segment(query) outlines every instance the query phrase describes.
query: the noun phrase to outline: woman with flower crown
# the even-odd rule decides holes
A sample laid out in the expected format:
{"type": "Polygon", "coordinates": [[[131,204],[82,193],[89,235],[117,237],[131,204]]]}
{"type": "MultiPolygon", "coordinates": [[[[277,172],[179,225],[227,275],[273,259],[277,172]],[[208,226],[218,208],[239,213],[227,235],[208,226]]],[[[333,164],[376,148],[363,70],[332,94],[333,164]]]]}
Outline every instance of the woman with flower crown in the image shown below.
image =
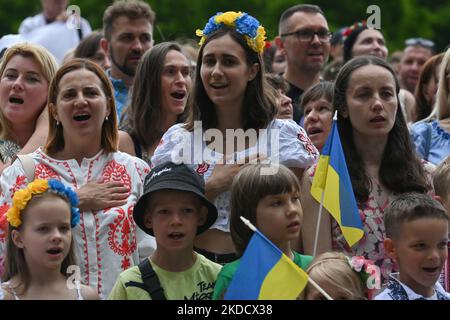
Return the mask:
{"type": "Polygon", "coordinates": [[[303,129],[291,120],[275,120],[277,112],[275,98],[267,89],[263,74],[262,54],[265,44],[265,30],[256,19],[246,13],[231,11],[217,14],[211,17],[203,30],[197,30],[197,35],[201,36],[199,56],[197,63],[195,80],[186,123],[173,125],[164,135],[152,158],[152,164],[157,165],[167,161],[184,162],[204,177],[206,184],[206,194],[217,206],[219,215],[214,225],[195,240],[196,250],[212,260],[223,264],[235,260],[235,249],[230,235],[229,222],[230,206],[229,202],[231,182],[245,162],[257,161],[258,154],[263,161],[279,162],[289,167],[300,177],[305,168],[316,162],[318,153],[303,129]],[[244,143],[235,145],[233,138],[258,131],[257,139],[246,139],[244,143]]]}
{"type": "MultiPolygon", "coordinates": [[[[77,190],[80,201],[81,216],[79,225],[74,228],[73,233],[76,253],[80,259],[81,282],[96,289],[102,299],[108,295],[121,271],[135,265],[144,257],[150,255],[155,247],[154,239],[136,227],[132,215],[134,205],[142,193],[144,176],[149,172],[149,166],[142,160],[117,151],[118,139],[117,121],[113,93],[110,82],[102,69],[95,63],[86,59],[74,59],[63,65],[57,72],[50,85],[48,102],[49,106],[50,130],[45,148],[40,148],[30,155],[34,166],[34,179],[56,179],[77,190]],[[85,186],[89,183],[100,181],[97,188],[107,187],[112,200],[104,199],[95,199],[91,202],[85,195],[85,186]]],[[[3,212],[12,204],[14,192],[27,184],[32,177],[28,177],[27,172],[20,162],[16,161],[12,166],[6,169],[0,179],[2,192],[0,202],[3,212]]],[[[3,241],[4,235],[0,228],[0,248],[3,241]]],[[[93,196],[98,195],[98,190],[90,190],[93,196]]]]}
{"type": "Polygon", "coordinates": [[[77,194],[58,180],[43,180],[39,179],[29,183],[26,187],[15,192],[13,198],[13,203],[6,215],[2,216],[2,223],[8,224],[7,247],[5,265],[5,273],[1,279],[6,282],[1,284],[0,293],[7,300],[33,299],[72,300],[99,299],[98,295],[92,288],[80,284],[75,272],[74,282],[69,279],[71,268],[77,267],[74,254],[72,229],[79,223],[80,219],[77,194]]]}

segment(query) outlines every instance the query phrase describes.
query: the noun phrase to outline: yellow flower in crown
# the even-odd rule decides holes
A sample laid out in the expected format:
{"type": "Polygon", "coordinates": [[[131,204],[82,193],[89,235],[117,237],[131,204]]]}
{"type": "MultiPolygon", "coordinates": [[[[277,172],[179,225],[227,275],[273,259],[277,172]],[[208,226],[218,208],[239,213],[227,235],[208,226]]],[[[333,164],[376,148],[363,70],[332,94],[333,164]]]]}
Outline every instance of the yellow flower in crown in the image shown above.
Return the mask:
{"type": "Polygon", "coordinates": [[[28,188],[32,194],[39,194],[45,192],[48,188],[48,181],[46,180],[42,180],[38,179],[40,180],[35,180],[32,182],[28,184],[28,188]]]}
{"type": "Polygon", "coordinates": [[[233,27],[234,27],[234,24],[235,20],[241,16],[242,16],[242,12],[239,12],[229,11],[217,16],[216,14],[215,19],[216,24],[218,24],[222,23],[228,26],[233,27]]]}
{"type": "Polygon", "coordinates": [[[21,222],[20,215],[20,211],[17,207],[13,206],[7,211],[6,216],[7,220],[10,224],[11,226],[16,227],[16,228],[20,226],[21,222]]]}
{"type": "MultiPolygon", "coordinates": [[[[69,201],[71,208],[71,228],[75,227],[78,223],[80,219],[79,209],[77,207],[79,203],[78,197],[74,190],[69,187],[64,186],[64,184],[58,180],[53,179],[49,180],[43,180],[37,179],[30,183],[24,188],[16,191],[13,196],[12,205],[6,213],[6,219],[11,226],[18,228],[21,224],[21,211],[24,210],[34,195],[42,194],[48,190],[63,197],[69,201]]],[[[4,218],[0,218],[0,223],[2,223],[4,218]]]]}
{"type": "Polygon", "coordinates": [[[13,197],[13,206],[18,209],[21,210],[23,210],[26,206],[28,202],[31,198],[32,196],[31,192],[27,189],[22,189],[17,191],[16,191],[13,197]]]}
{"type": "Polygon", "coordinates": [[[201,38],[199,45],[203,45],[206,39],[210,34],[219,29],[224,25],[228,27],[233,28],[244,37],[247,43],[251,49],[258,53],[262,53],[265,46],[265,30],[263,26],[261,26],[258,20],[246,13],[230,11],[224,13],[220,12],[211,17],[203,30],[197,29],[195,34],[201,38]]]}

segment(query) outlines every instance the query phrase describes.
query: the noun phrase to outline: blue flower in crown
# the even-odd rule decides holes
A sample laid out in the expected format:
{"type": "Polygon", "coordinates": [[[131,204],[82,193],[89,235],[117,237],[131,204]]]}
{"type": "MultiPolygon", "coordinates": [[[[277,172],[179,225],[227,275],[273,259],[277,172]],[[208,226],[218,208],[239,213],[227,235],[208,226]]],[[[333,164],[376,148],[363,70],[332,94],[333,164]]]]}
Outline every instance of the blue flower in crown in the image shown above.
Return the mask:
{"type": "Polygon", "coordinates": [[[257,31],[260,24],[259,23],[255,18],[251,16],[246,13],[243,13],[243,15],[236,19],[235,23],[236,27],[236,31],[251,38],[255,38],[257,35],[257,31]]]}
{"type": "Polygon", "coordinates": [[[52,179],[48,181],[49,187],[54,191],[63,195],[66,188],[65,187],[59,180],[52,179]]]}
{"type": "Polygon", "coordinates": [[[58,194],[68,199],[70,203],[71,209],[71,227],[73,228],[79,223],[80,219],[79,209],[77,207],[79,203],[78,197],[76,193],[69,187],[65,187],[63,183],[58,180],[52,179],[48,181],[49,188],[58,194]]]}
{"type": "Polygon", "coordinates": [[[220,24],[216,24],[215,18],[219,15],[223,13],[222,12],[218,12],[218,13],[210,18],[203,31],[203,35],[208,35],[213,32],[220,28],[220,24]]]}
{"type": "Polygon", "coordinates": [[[251,49],[258,53],[262,53],[265,46],[265,30],[263,26],[261,26],[258,20],[246,13],[231,11],[223,13],[219,12],[209,19],[204,29],[203,30],[197,29],[195,34],[201,38],[199,43],[200,47],[205,42],[208,35],[224,26],[235,29],[238,33],[242,35],[251,49]]]}

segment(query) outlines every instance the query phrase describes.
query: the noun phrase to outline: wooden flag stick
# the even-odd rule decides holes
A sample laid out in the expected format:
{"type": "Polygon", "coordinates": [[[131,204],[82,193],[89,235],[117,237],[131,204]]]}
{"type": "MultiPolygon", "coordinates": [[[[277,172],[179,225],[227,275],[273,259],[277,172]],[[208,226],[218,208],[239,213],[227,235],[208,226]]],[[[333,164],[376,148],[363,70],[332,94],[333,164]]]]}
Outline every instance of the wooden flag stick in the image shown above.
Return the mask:
{"type": "Polygon", "coordinates": [[[317,249],[319,233],[321,218],[323,209],[324,193],[324,189],[322,192],[322,198],[321,198],[319,210],[318,215],[316,229],[314,244],[313,253],[313,257],[315,257],[317,253],[317,249]]]}

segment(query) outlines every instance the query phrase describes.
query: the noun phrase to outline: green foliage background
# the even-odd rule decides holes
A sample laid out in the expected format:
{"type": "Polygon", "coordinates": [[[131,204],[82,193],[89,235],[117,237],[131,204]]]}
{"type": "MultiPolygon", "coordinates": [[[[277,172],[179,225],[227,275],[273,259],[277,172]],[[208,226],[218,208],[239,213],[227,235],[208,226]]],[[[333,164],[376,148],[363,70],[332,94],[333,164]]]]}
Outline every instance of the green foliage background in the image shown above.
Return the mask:
{"type": "MultiPolygon", "coordinates": [[[[367,19],[369,15],[365,11],[370,4],[377,4],[381,10],[381,25],[390,50],[402,49],[404,39],[419,36],[429,38],[435,41],[439,50],[443,50],[450,42],[450,1],[446,0],[340,0],[333,1],[321,0],[300,1],[296,0],[146,0],[157,14],[155,37],[156,41],[171,40],[182,38],[195,38],[195,30],[204,26],[208,18],[218,11],[224,11],[231,10],[248,12],[258,18],[266,28],[269,40],[277,35],[277,25],[280,14],[291,5],[302,3],[310,3],[319,5],[324,11],[332,31],[360,20],[367,19]]],[[[40,11],[40,0],[0,0],[0,36],[11,33],[16,33],[21,22],[25,17],[33,15],[40,11]]],[[[89,20],[93,29],[101,28],[103,11],[114,1],[110,0],[71,0],[71,4],[78,5],[81,9],[82,16],[89,20]]]]}

